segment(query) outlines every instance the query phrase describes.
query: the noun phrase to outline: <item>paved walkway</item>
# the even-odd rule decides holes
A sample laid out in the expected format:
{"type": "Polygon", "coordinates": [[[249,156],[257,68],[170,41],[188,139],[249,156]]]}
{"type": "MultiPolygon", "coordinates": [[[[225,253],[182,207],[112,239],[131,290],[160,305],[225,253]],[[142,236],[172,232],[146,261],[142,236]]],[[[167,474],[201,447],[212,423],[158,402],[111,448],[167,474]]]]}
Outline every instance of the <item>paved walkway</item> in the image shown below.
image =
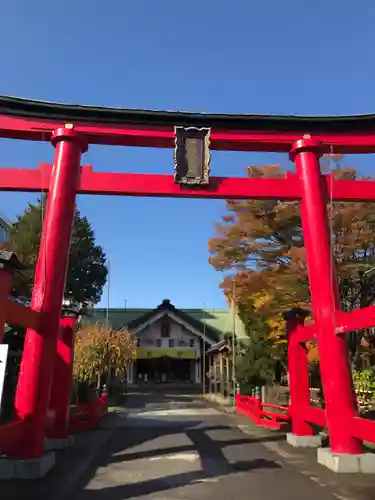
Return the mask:
{"type": "Polygon", "coordinates": [[[166,393],[154,390],[148,394],[134,392],[126,402],[127,410],[118,415],[107,416],[101,429],[78,435],[74,448],[58,456],[58,464],[44,480],[16,482],[0,481],[0,498],[16,500],[27,500],[34,497],[46,500],[227,500],[336,500],[375,500],[375,479],[371,476],[336,475],[316,463],[316,451],[296,450],[287,445],[284,434],[254,427],[247,419],[224,412],[204,401],[197,395],[186,394],[181,390],[176,393],[166,393]]]}
{"type": "MultiPolygon", "coordinates": [[[[262,444],[265,438],[247,435],[241,430],[233,417],[208,406],[197,397],[181,394],[169,395],[153,394],[133,394],[128,401],[129,411],[122,419],[118,428],[103,452],[99,462],[89,475],[76,488],[71,500],[120,500],[125,499],[154,500],[207,499],[227,500],[231,498],[238,500],[316,500],[337,500],[338,497],[292,467],[279,455],[271,451],[262,444]]],[[[282,439],[277,435],[273,435],[274,440],[282,439]]]]}

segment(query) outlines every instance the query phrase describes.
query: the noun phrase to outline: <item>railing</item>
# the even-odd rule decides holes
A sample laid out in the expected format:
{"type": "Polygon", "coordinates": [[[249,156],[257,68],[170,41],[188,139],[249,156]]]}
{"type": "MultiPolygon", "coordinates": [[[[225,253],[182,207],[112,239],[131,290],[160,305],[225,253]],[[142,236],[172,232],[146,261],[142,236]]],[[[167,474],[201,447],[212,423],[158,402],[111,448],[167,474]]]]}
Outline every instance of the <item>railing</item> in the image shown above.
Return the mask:
{"type": "Polygon", "coordinates": [[[12,456],[17,453],[22,442],[24,435],[26,431],[26,421],[19,419],[15,419],[7,424],[0,425],[0,454],[4,453],[9,456],[12,456]]]}
{"type": "Polygon", "coordinates": [[[8,299],[6,310],[6,319],[7,323],[12,324],[22,325],[26,328],[30,328],[38,330],[41,317],[40,313],[35,311],[15,300],[8,299]]]}
{"type": "MultiPolygon", "coordinates": [[[[323,429],[328,427],[325,410],[321,408],[307,407],[300,409],[297,415],[293,415],[293,406],[282,406],[274,404],[266,404],[261,402],[260,399],[253,396],[244,396],[236,394],[236,412],[245,416],[251,420],[258,426],[264,427],[277,430],[282,429],[291,419],[293,427],[293,418],[302,419],[305,423],[314,425],[323,429]],[[274,410],[280,410],[280,412],[275,412],[265,411],[264,408],[268,408],[274,410]]],[[[354,417],[350,424],[352,437],[368,442],[375,443],[375,422],[366,418],[358,417],[354,417]]]]}
{"type": "MultiPolygon", "coordinates": [[[[301,416],[305,423],[312,424],[324,428],[327,426],[326,421],[326,417],[325,410],[321,408],[308,407],[301,409],[301,416]]],[[[291,409],[291,414],[293,418],[293,412],[291,409]]]]}
{"type": "MultiPolygon", "coordinates": [[[[24,326],[26,328],[32,328],[38,330],[41,318],[41,314],[18,302],[7,297],[11,283],[10,276],[4,269],[0,269],[0,279],[1,283],[0,290],[0,323],[1,321],[0,339],[1,343],[4,333],[4,328],[5,322],[11,324],[24,326]]],[[[24,436],[27,431],[27,421],[17,416],[10,422],[0,425],[0,453],[4,453],[10,456],[17,455],[20,450],[24,436]]]]}
{"type": "MultiPolygon", "coordinates": [[[[290,335],[288,351],[291,388],[291,404],[289,409],[289,413],[292,418],[292,431],[298,435],[310,434],[313,432],[305,426],[311,424],[323,428],[329,428],[325,410],[321,408],[315,408],[310,406],[310,389],[308,386],[308,362],[304,342],[311,340],[315,337],[315,324],[305,326],[299,325],[290,335]]],[[[375,307],[371,306],[348,313],[337,311],[335,319],[336,329],[336,334],[339,335],[369,327],[374,325],[375,317],[375,307]]],[[[375,422],[363,417],[353,416],[347,424],[353,438],[355,438],[365,441],[375,443],[375,422]]]]}
{"type": "Polygon", "coordinates": [[[253,396],[245,396],[238,394],[236,396],[236,412],[250,418],[256,425],[277,430],[280,429],[287,424],[290,419],[289,408],[279,405],[261,402],[260,398],[253,396]],[[264,408],[280,411],[276,412],[264,410],[264,408]]]}
{"type": "MultiPolygon", "coordinates": [[[[66,438],[69,432],[77,432],[95,427],[108,410],[107,398],[105,394],[84,405],[80,404],[67,415],[70,402],[70,392],[72,381],[72,372],[75,320],[74,316],[61,318],[54,365],[54,372],[51,384],[49,407],[46,417],[44,431],[44,438],[62,439],[66,438]]],[[[12,282],[12,270],[22,267],[13,253],[1,250],[0,259],[0,342],[3,341],[5,323],[22,326],[33,330],[42,335],[42,313],[34,310],[18,301],[8,298],[12,282]]],[[[29,434],[28,415],[23,415],[16,406],[16,415],[12,421],[0,425],[0,454],[4,453],[11,458],[24,458],[25,452],[24,447],[29,434]]]]}
{"type": "MultiPolygon", "coordinates": [[[[287,406],[262,403],[260,397],[236,395],[236,411],[249,418],[258,426],[276,429],[281,429],[290,419],[292,426],[292,433],[298,436],[310,435],[314,433],[312,425],[322,429],[329,429],[325,408],[311,407],[311,397],[309,384],[307,351],[304,343],[315,338],[315,324],[296,326],[290,333],[288,349],[291,403],[287,406]],[[267,409],[278,410],[280,411],[267,411],[267,409]]],[[[336,334],[340,335],[344,333],[366,327],[374,324],[375,308],[374,306],[351,313],[337,313],[336,322],[336,334]]],[[[367,442],[375,443],[375,421],[354,415],[347,423],[352,437],[367,442]]]]}
{"type": "Polygon", "coordinates": [[[69,423],[69,432],[74,433],[89,430],[97,426],[104,415],[108,413],[108,395],[102,395],[86,404],[79,404],[75,407],[71,409],[69,423]]]}

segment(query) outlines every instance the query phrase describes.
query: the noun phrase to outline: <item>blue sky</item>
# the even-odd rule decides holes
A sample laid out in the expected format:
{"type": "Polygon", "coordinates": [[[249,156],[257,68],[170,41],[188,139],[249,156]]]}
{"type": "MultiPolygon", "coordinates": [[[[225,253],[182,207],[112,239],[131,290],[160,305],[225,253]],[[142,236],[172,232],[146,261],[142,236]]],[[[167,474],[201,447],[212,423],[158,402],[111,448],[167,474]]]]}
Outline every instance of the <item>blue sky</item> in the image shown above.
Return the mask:
{"type": "MultiPolygon", "coordinates": [[[[375,91],[374,34],[375,4],[369,0],[346,2],[336,0],[308,2],[294,0],[254,2],[243,0],[232,2],[208,0],[190,0],[186,3],[169,0],[109,0],[105,1],[65,0],[62,5],[46,0],[2,0],[0,7],[2,26],[0,32],[0,93],[44,100],[122,107],[213,112],[296,114],[328,114],[375,113],[375,91]]],[[[225,300],[218,286],[223,277],[208,265],[207,242],[226,205],[223,201],[93,197],[80,196],[78,201],[82,213],[88,217],[111,262],[110,306],[123,307],[126,298],[128,307],[154,307],[167,297],[179,307],[225,308],[225,300]]],[[[95,170],[154,173],[173,173],[173,159],[171,150],[100,147],[91,145],[83,163],[93,163],[95,170]]],[[[35,168],[39,162],[50,162],[53,157],[52,145],[3,140],[0,145],[1,157],[0,166],[35,168]]],[[[288,163],[286,155],[213,152],[212,175],[244,176],[249,164],[288,163]]],[[[1,193],[0,215],[12,220],[36,196],[28,194],[1,193]]],[[[373,156],[345,159],[363,173],[375,172],[373,156]]],[[[107,305],[106,291],[100,304],[107,305]]]]}

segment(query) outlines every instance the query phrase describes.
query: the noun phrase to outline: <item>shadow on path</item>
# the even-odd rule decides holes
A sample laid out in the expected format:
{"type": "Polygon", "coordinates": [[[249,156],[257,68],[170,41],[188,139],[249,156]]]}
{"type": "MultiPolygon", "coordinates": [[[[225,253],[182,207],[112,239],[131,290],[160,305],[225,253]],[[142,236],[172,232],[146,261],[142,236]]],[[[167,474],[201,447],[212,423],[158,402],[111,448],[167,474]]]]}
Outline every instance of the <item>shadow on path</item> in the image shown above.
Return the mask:
{"type": "Polygon", "coordinates": [[[258,500],[269,500],[275,496],[280,500],[312,500],[319,496],[320,500],[333,500],[331,494],[297,472],[292,470],[277,456],[263,446],[261,442],[282,441],[285,434],[277,433],[271,436],[247,436],[236,426],[230,416],[221,413],[201,411],[208,406],[192,394],[166,395],[162,393],[140,394],[132,394],[127,407],[130,412],[104,450],[97,465],[90,470],[77,487],[71,500],[121,500],[125,499],[152,500],[176,500],[182,498],[186,500],[227,500],[232,498],[243,500],[254,497],[258,500]],[[186,413],[160,411],[157,417],[153,412],[156,407],[165,410],[172,408],[186,408],[186,413]]]}
{"type": "MultiPolygon", "coordinates": [[[[243,438],[218,441],[213,439],[208,435],[209,431],[231,430],[229,426],[211,426],[194,429],[183,425],[172,428],[172,433],[178,434],[183,433],[192,441],[191,445],[174,446],[163,448],[156,448],[152,446],[144,451],[132,452],[126,451],[142,442],[153,441],[159,437],[165,437],[170,434],[170,430],[167,426],[162,433],[143,428],[139,434],[132,428],[118,430],[106,451],[105,457],[99,464],[99,477],[97,483],[89,489],[84,489],[93,477],[96,471],[92,470],[90,475],[81,484],[75,500],[119,500],[135,498],[203,482],[211,478],[218,478],[241,472],[246,472],[256,469],[279,469],[280,465],[272,460],[264,458],[259,458],[251,460],[237,460],[229,462],[222,451],[225,447],[252,443],[250,439],[243,438]],[[169,473],[168,462],[162,472],[161,477],[142,479],[143,472],[147,473],[151,468],[157,464],[156,459],[171,455],[185,454],[190,452],[198,454],[198,462],[200,470],[196,470],[177,473],[169,473]],[[123,464],[144,459],[149,461],[144,463],[148,471],[142,471],[143,465],[135,464],[133,466],[136,473],[133,478],[129,480],[127,475],[123,475],[123,484],[110,485],[100,476],[114,464],[123,464]],[[131,435],[127,432],[132,429],[131,435]]],[[[122,471],[119,467],[118,472],[120,483],[122,471]]]]}

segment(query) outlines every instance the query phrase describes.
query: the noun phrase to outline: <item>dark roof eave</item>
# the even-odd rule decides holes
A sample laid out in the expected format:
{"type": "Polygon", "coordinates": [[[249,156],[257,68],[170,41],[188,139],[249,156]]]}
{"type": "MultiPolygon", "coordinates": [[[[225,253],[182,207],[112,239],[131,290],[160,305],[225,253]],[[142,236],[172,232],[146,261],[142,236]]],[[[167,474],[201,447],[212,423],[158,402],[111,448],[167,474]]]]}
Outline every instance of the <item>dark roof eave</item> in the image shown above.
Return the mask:
{"type": "Polygon", "coordinates": [[[229,348],[227,341],[225,339],[218,342],[212,346],[207,350],[206,349],[206,354],[210,354],[212,353],[221,351],[227,348],[229,348]]]}
{"type": "Polygon", "coordinates": [[[219,114],[153,110],[116,108],[57,103],[0,95],[0,115],[21,117],[42,120],[46,119],[56,121],[70,122],[114,124],[119,125],[132,124],[158,126],[185,126],[208,127],[219,129],[226,129],[255,131],[279,131],[303,133],[307,130],[311,133],[357,132],[368,133],[375,131],[375,114],[344,116],[314,116],[234,114],[219,114]]]}
{"type": "Polygon", "coordinates": [[[178,309],[167,301],[164,302],[154,309],[135,319],[128,324],[129,330],[132,330],[144,324],[158,314],[164,311],[166,314],[170,312],[178,317],[182,320],[190,325],[195,329],[199,331],[202,335],[206,334],[205,335],[212,340],[215,341],[219,338],[219,333],[213,329],[193,318],[186,313],[178,309]]]}

